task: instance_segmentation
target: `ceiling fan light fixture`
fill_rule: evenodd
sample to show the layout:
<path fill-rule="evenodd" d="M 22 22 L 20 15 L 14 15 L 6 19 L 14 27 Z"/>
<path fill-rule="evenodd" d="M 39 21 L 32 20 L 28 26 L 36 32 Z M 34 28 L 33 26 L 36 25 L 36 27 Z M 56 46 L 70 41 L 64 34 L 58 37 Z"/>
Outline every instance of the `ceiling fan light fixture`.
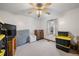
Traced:
<path fill-rule="evenodd" d="M 36 12 L 37 16 L 38 14 L 42 14 L 42 11 L 41 10 L 37 10 Z"/>
<path fill-rule="evenodd" d="M 31 4 L 36 12 L 36 13 L 39 17 L 44 13 L 48 14 L 49 16 L 50 14 L 48 11 L 48 7 L 52 4 L 50 3 L 31 3 Z"/>

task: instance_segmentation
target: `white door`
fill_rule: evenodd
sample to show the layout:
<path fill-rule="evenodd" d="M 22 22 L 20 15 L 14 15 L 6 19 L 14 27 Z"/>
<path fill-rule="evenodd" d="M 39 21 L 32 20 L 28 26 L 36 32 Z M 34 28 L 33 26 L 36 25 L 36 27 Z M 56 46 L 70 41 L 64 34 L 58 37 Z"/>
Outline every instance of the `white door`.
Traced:
<path fill-rule="evenodd" d="M 52 19 L 54 20 L 49 20 L 48 23 L 48 34 L 49 32 L 48 37 L 49 39 L 55 41 L 55 36 L 57 32 L 57 27 L 56 29 L 57 21 L 56 19 Z"/>

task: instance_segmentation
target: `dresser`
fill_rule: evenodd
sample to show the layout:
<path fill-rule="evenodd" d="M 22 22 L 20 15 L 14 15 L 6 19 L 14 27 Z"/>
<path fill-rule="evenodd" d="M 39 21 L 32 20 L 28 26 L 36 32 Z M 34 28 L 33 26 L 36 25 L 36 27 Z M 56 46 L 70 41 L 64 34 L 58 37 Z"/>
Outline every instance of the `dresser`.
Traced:
<path fill-rule="evenodd" d="M 37 40 L 44 39 L 44 30 L 35 30 L 34 33 L 36 36 L 36 38 Z"/>

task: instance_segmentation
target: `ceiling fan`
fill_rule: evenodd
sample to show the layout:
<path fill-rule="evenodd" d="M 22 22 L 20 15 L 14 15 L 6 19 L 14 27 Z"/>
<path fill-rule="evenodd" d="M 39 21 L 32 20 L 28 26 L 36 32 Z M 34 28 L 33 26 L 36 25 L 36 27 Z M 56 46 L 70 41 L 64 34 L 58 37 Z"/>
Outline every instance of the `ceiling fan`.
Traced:
<path fill-rule="evenodd" d="M 43 13 L 50 15 L 50 12 L 48 12 L 48 7 L 52 4 L 50 3 L 30 3 L 31 7 L 32 5 L 31 11 L 28 12 L 29 14 L 36 13 L 39 18 Z"/>

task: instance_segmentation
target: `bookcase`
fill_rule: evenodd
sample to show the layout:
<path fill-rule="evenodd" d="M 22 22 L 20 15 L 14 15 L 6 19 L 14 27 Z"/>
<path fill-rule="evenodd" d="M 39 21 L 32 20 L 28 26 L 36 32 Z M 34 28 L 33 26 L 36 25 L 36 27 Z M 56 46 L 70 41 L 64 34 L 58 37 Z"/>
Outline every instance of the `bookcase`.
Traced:
<path fill-rule="evenodd" d="M 58 36 L 55 37 L 56 41 L 56 48 L 57 48 L 66 52 L 69 52 L 70 50 L 70 45 L 71 47 L 70 41 L 73 39 L 71 38 L 73 37 L 69 36 L 69 32 L 60 32 L 59 31 Z"/>
<path fill-rule="evenodd" d="M 15 55 L 16 47 L 16 25 L 13 25 L 4 23 L 4 25 L 3 23 L 1 28 L 0 26 L 0 56 L 11 56 Z"/>

